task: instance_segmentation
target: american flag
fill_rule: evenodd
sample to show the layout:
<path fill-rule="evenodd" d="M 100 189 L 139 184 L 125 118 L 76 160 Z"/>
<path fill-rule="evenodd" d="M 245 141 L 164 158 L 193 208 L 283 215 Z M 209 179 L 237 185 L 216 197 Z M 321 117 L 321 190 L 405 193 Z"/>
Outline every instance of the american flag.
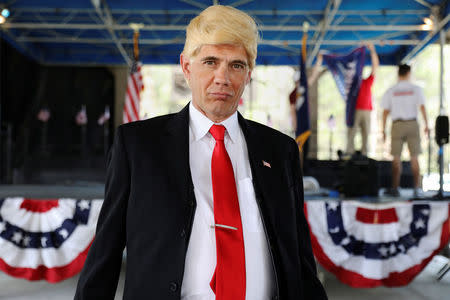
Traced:
<path fill-rule="evenodd" d="M 128 78 L 128 82 L 127 89 L 124 106 L 123 117 L 123 123 L 133 122 L 139 120 L 140 93 L 144 87 L 142 78 L 141 69 L 142 64 L 137 61 L 133 61 L 133 63 L 130 74 Z"/>
<path fill-rule="evenodd" d="M 82 107 L 78 113 L 77 114 L 75 118 L 75 120 L 76 124 L 80 126 L 85 125 L 87 124 L 88 120 L 86 112 L 86 106 L 84 105 L 82 105 Z"/>

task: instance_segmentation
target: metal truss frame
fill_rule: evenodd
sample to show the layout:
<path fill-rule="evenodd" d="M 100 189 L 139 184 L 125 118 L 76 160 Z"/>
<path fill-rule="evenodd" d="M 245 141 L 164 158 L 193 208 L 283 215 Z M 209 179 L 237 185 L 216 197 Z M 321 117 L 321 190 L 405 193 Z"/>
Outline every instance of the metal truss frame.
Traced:
<path fill-rule="evenodd" d="M 81 44 L 94 45 L 118 51 L 126 64 L 130 65 L 131 60 L 125 48 L 132 47 L 131 28 L 128 23 L 144 23 L 140 44 L 147 47 L 157 47 L 163 45 L 179 45 L 184 43 L 184 31 L 188 20 L 199 13 L 206 5 L 194 0 L 179 0 L 194 7 L 189 10 L 152 10 L 110 9 L 106 0 L 91 0 L 93 7 L 84 9 L 26 8 L 17 8 L 6 24 L 0 25 L 0 29 L 7 33 L 8 38 L 16 42 L 21 48 L 37 57 L 42 57 L 37 51 L 38 45 L 61 44 Z M 285 55 L 298 54 L 301 41 L 302 24 L 305 20 L 310 23 L 309 30 L 312 36 L 307 42 L 310 49 L 306 65 L 311 65 L 321 46 L 351 46 L 363 41 L 371 41 L 375 44 L 402 45 L 414 47 L 403 60 L 408 60 L 413 56 L 440 30 L 449 22 L 449 16 L 442 18 L 432 30 L 423 27 L 420 20 L 425 16 L 429 16 L 436 8 L 430 5 L 424 0 L 414 0 L 424 5 L 424 9 L 406 10 L 340 10 L 341 0 L 329 0 L 325 10 L 304 11 L 300 10 L 252 10 L 246 11 L 257 20 L 263 37 L 260 44 L 282 49 Z M 352 32 L 354 38 L 336 39 L 336 35 L 341 32 Z M 232 6 L 239 6 L 254 0 L 242 0 L 233 2 Z M 418 38 L 418 33 L 426 31 L 430 32 L 423 38 Z M 387 16 L 394 20 L 387 24 L 381 20 Z M 366 32 L 363 38 L 358 32 Z M 298 33 L 295 37 L 291 33 Z"/>

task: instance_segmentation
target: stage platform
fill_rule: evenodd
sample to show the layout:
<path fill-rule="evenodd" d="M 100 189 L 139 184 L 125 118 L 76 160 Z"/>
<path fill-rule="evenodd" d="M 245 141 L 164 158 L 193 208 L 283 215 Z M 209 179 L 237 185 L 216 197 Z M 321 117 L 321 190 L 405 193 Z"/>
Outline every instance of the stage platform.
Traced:
<path fill-rule="evenodd" d="M 379 287 L 367 289 L 363 288 L 353 288 L 342 283 L 332 274 L 319 266 L 319 276 L 322 281 L 330 299 L 338 300 L 355 299 L 362 299 L 373 300 L 378 299 L 395 300 L 399 299 L 422 300 L 436 300 L 446 299 L 450 293 L 450 271 L 440 280 L 436 279 L 438 272 L 450 260 L 446 257 L 440 255 L 433 258 L 430 264 L 407 286 L 396 288 Z M 11 300 L 26 300 L 30 299 L 39 300 L 56 300 L 73 299 L 76 287 L 78 275 L 56 284 L 51 284 L 44 281 L 31 282 L 23 279 L 14 278 L 0 272 L 0 299 Z M 0 198 L 11 197 L 22 197 L 36 199 L 68 198 L 83 199 L 104 199 L 104 185 L 99 183 L 85 182 L 79 181 L 69 185 L 0 185 Z M 350 197 L 340 196 L 335 190 L 320 188 L 317 192 L 305 191 L 305 201 L 312 201 L 343 201 L 350 200 L 371 203 L 381 203 L 409 201 L 413 195 L 413 190 L 406 188 L 400 190 L 400 197 L 389 197 L 383 195 L 384 189 L 380 189 L 378 197 Z M 126 259 L 124 255 L 123 266 L 115 299 L 122 299 L 125 276 Z M 425 193 L 425 197 L 431 197 L 437 193 L 430 191 Z M 444 252 L 448 255 L 448 246 Z"/>
<path fill-rule="evenodd" d="M 450 294 L 450 272 L 439 281 L 436 280 L 436 274 L 440 268 L 448 259 L 441 256 L 436 256 L 430 264 L 407 286 L 396 288 L 379 287 L 370 289 L 352 288 L 338 281 L 335 276 L 320 268 L 321 278 L 327 293 L 330 300 L 344 300 L 353 299 L 376 300 L 380 299 L 389 300 L 397 300 L 401 299 L 416 300 L 440 300 L 447 299 Z M 31 282 L 20 279 L 16 279 L 0 272 L 0 299 L 7 300 L 68 300 L 73 299 L 79 275 L 75 276 L 57 284 L 51 284 L 43 281 L 35 282 Z M 122 299 L 125 279 L 125 271 L 126 263 L 124 260 L 115 299 L 116 300 Z"/>
<path fill-rule="evenodd" d="M 0 185 L 0 198 L 13 197 L 20 197 L 36 199 L 50 199 L 63 198 L 86 199 L 104 199 L 104 184 L 80 181 L 69 185 L 57 185 L 35 184 L 11 185 Z"/>
<path fill-rule="evenodd" d="M 430 191 L 422 192 L 422 196 L 419 198 L 414 198 L 413 192 L 413 188 L 399 188 L 400 196 L 396 197 L 385 195 L 386 188 L 379 189 L 378 196 L 368 196 L 350 197 L 343 195 L 341 195 L 336 191 L 324 188 L 320 188 L 320 191 L 305 191 L 304 193 L 305 201 L 322 200 L 348 200 L 365 202 L 374 203 L 383 203 L 399 201 L 420 200 L 432 200 L 433 196 L 437 194 L 437 191 Z"/>
<path fill-rule="evenodd" d="M 12 185 L 0 184 L 0 198 L 13 197 L 20 197 L 36 199 L 74 198 L 75 199 L 103 199 L 104 195 L 104 184 L 80 181 L 69 185 L 54 185 L 32 184 Z M 384 195 L 385 188 L 380 188 L 378 197 L 369 196 L 353 197 L 347 197 L 344 195 L 340 195 L 334 190 L 325 188 L 321 188 L 317 191 L 304 191 L 305 201 L 320 200 L 350 200 L 366 202 L 381 203 L 395 201 L 409 200 L 413 199 L 413 189 L 409 188 L 400 188 L 400 197 L 393 197 Z M 438 192 L 434 191 L 428 191 L 423 193 L 425 199 L 430 199 Z"/>

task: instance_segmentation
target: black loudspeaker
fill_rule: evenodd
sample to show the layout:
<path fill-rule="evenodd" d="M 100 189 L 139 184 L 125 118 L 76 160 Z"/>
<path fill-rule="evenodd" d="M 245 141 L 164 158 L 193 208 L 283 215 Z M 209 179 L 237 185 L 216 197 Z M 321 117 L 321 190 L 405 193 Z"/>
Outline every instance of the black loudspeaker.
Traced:
<path fill-rule="evenodd" d="M 448 116 L 445 116 L 441 115 L 436 118 L 435 127 L 435 138 L 438 145 L 441 146 L 445 144 L 449 143 L 449 121 Z"/>
<path fill-rule="evenodd" d="M 343 183 L 341 192 L 346 196 L 354 197 L 359 196 L 378 196 L 379 184 L 379 174 L 377 162 L 357 152 L 345 164 L 343 171 Z"/>

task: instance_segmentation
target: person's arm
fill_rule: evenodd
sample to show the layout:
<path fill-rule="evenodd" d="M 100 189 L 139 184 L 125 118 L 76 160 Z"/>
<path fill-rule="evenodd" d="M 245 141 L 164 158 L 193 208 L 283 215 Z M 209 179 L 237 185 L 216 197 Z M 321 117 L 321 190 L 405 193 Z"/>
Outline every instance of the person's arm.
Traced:
<path fill-rule="evenodd" d="M 386 138 L 386 123 L 388 115 L 390 112 L 389 110 L 385 109 L 383 111 L 382 126 L 383 142 L 385 142 Z"/>
<path fill-rule="evenodd" d="M 319 53 L 317 57 L 316 62 L 314 66 L 310 77 L 308 79 L 308 83 L 307 81 L 308 86 L 310 86 L 315 83 L 319 76 L 321 72 L 320 73 L 320 68 L 322 64 L 323 59 L 323 55 Z"/>
<path fill-rule="evenodd" d="M 123 253 L 126 237 L 126 220 L 127 204 L 130 191 L 130 173 L 127 154 L 125 149 L 121 127 L 119 127 L 114 138 L 114 143 L 108 158 L 108 166 L 106 178 L 105 193 L 105 197 L 97 224 L 96 235 L 90 249 L 79 279 L 75 296 L 75 300 L 114 299 L 121 268 Z"/>
<path fill-rule="evenodd" d="M 426 110 L 424 105 L 422 105 L 424 104 L 420 105 L 420 110 L 422 114 L 425 124 L 425 130 L 424 128 L 425 133 L 427 136 L 428 138 L 429 134 L 429 130 L 427 116 Z"/>
<path fill-rule="evenodd" d="M 367 44 L 367 48 L 369 49 L 371 58 L 372 68 L 371 75 L 374 76 L 375 76 L 379 66 L 379 58 L 376 52 L 375 46 L 374 46 L 372 42 L 371 42 Z"/>
<path fill-rule="evenodd" d="M 292 131 L 293 131 L 295 135 L 295 133 L 297 129 L 297 116 L 296 105 L 294 104 L 290 104 L 290 113 L 291 123 Z"/>

